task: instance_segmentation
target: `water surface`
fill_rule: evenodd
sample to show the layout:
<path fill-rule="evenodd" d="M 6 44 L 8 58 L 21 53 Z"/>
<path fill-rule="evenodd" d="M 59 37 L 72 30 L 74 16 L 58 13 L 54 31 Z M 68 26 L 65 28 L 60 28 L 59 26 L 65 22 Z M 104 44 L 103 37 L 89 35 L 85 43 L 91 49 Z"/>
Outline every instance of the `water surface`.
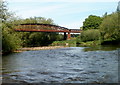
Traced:
<path fill-rule="evenodd" d="M 100 48 L 96 49 L 98 50 L 93 50 L 93 48 L 85 47 L 66 47 L 68 48 L 64 48 L 49 50 L 45 50 L 31 51 L 27 51 L 19 53 L 13 53 L 9 55 L 3 57 L 2 62 L 3 60 L 3 83 L 8 82 L 18 82 L 37 83 L 42 83 L 40 82 L 49 83 L 118 83 L 118 49 L 104 50 Z"/>

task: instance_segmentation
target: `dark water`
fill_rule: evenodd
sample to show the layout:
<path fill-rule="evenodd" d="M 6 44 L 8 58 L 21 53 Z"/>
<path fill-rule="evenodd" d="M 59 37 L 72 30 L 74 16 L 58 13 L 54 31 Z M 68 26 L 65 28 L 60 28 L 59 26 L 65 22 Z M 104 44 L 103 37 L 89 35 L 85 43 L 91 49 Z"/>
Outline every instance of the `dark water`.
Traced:
<path fill-rule="evenodd" d="M 86 47 L 68 47 L 66 48 L 57 49 L 51 50 L 47 50 L 31 51 L 27 51 L 19 53 L 14 53 L 3 57 L 2 62 L 3 60 L 3 83 L 8 82 L 18 82 L 37 83 L 42 83 L 40 82 L 49 83 L 93 83 L 118 83 L 118 49 L 116 49 L 116 46 L 114 49 L 106 47 L 107 49 L 106 51 L 105 47 L 94 47 L 90 48 Z"/>

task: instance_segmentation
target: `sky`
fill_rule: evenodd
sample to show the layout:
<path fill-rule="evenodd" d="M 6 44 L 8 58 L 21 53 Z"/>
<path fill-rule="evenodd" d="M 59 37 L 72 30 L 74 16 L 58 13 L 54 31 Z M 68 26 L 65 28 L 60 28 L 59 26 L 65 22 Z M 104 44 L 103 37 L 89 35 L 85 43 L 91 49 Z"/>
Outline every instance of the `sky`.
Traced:
<path fill-rule="evenodd" d="M 42 17 L 49 18 L 53 19 L 55 24 L 71 29 L 79 29 L 83 24 L 83 23 L 88 16 L 91 15 L 102 16 L 107 12 L 109 14 L 116 11 L 119 0 L 5 0 L 3 1 L 7 1 L 8 5 L 9 11 L 15 12 L 15 14 L 21 18 L 25 18 L 34 17 Z"/>

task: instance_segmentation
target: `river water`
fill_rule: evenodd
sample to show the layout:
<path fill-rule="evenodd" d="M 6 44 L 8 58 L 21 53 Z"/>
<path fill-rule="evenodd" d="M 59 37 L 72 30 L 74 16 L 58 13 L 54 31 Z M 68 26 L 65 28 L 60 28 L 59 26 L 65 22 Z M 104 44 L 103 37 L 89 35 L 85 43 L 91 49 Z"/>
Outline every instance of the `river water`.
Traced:
<path fill-rule="evenodd" d="M 36 83 L 81 83 L 118 83 L 118 63 L 119 51 L 117 48 L 119 47 L 109 47 L 103 46 L 105 47 L 69 47 L 56 49 L 48 50 L 29 51 L 25 51 L 20 53 L 14 53 L 2 57 L 2 62 L 3 68 L 2 66 L 3 74 L 3 83 L 8 83 L 12 82 L 13 83 L 17 82 Z"/>

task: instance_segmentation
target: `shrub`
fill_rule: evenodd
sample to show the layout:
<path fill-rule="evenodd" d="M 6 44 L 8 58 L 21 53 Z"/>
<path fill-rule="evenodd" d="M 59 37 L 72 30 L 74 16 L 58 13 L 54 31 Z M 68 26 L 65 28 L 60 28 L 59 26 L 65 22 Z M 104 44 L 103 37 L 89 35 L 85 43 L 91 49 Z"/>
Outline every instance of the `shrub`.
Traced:
<path fill-rule="evenodd" d="M 8 28 L 3 28 L 2 31 L 2 53 L 5 54 L 3 53 L 8 53 L 13 51 L 20 47 L 21 43 L 21 41 L 19 37 L 18 37 L 16 33 L 12 33 L 8 32 L 11 31 L 6 29 Z"/>
<path fill-rule="evenodd" d="M 80 36 L 81 41 L 83 42 L 90 41 L 99 40 L 100 38 L 100 34 L 99 30 L 95 29 L 88 29 L 90 30 L 83 31 Z"/>

